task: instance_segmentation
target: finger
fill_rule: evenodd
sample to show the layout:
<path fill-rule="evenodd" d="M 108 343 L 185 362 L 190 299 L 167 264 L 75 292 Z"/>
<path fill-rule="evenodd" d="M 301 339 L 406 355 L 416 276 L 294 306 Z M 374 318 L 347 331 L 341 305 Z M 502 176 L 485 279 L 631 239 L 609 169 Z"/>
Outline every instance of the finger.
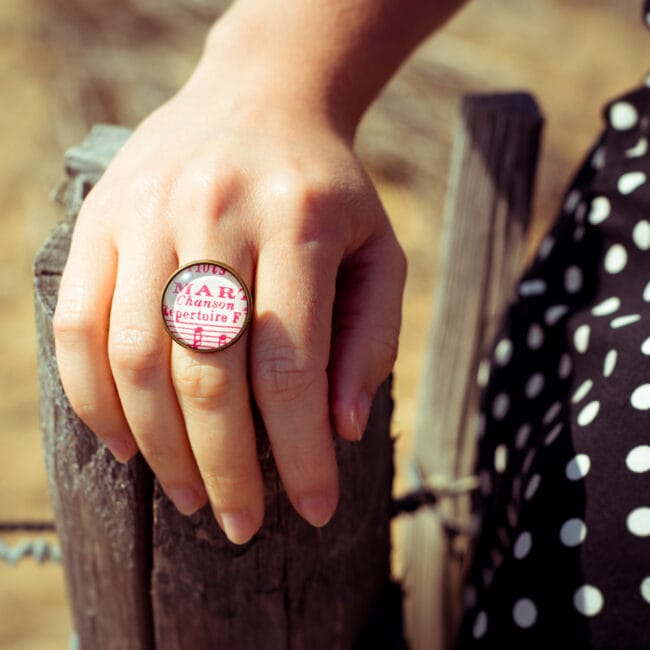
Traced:
<path fill-rule="evenodd" d="M 334 426 L 340 436 L 349 440 L 360 440 L 367 424 L 372 400 L 377 389 L 391 371 L 396 359 L 401 318 L 401 305 L 406 272 L 406 260 L 396 240 L 391 236 L 370 242 L 342 264 L 338 282 L 335 309 L 333 342 L 330 369 L 330 399 Z"/>
<path fill-rule="evenodd" d="M 63 387 L 74 410 L 84 423 L 107 445 L 118 460 L 125 462 L 138 451 L 122 409 L 108 360 L 107 347 L 109 315 L 116 268 L 116 253 L 108 237 L 97 224 L 92 228 L 80 216 L 62 278 L 53 323 L 57 361 Z"/>
<path fill-rule="evenodd" d="M 168 277 L 178 264 L 172 247 L 167 241 L 157 245 L 150 243 L 146 250 L 142 250 L 139 237 L 133 237 L 121 245 L 117 276 L 110 321 L 109 356 L 113 374 L 124 412 L 139 448 L 169 497 L 183 514 L 191 514 L 207 503 L 207 496 L 185 431 L 185 427 L 170 374 L 170 340 L 163 328 L 160 309 L 160 293 Z"/>
<path fill-rule="evenodd" d="M 247 380 L 247 343 L 246 334 L 233 345 L 215 353 L 194 351 L 174 345 L 172 352 L 172 374 L 179 403 L 183 412 L 187 433 L 217 521 L 231 541 L 241 544 L 249 540 L 261 526 L 264 512 L 263 482 L 259 464 Z M 233 266 L 245 278 L 251 278 L 251 260 L 236 260 Z M 200 300 L 208 298 L 205 288 L 199 286 Z M 191 248 L 201 254 L 199 243 Z M 219 261 L 232 262 L 221 257 Z"/>
<path fill-rule="evenodd" d="M 321 526 L 328 522 L 335 511 L 338 499 L 337 467 L 329 418 L 327 373 L 333 298 L 338 261 L 326 247 L 307 244 L 303 246 L 276 243 L 266 246 L 259 256 L 256 285 L 256 305 L 251 356 L 251 369 L 254 392 L 267 429 L 277 467 L 290 500 L 298 512 L 313 525 Z"/>

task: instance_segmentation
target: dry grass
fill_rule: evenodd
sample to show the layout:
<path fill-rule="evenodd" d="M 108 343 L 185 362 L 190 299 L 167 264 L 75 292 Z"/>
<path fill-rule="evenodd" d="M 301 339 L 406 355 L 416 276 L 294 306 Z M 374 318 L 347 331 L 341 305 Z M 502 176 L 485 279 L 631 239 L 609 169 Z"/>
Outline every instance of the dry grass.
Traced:
<path fill-rule="evenodd" d="M 4 210 L 0 261 L 8 272 L 0 277 L 0 352 L 2 360 L 0 375 L 0 518 L 50 516 L 40 452 L 34 330 L 32 320 L 30 275 L 33 253 L 58 217 L 46 196 L 60 176 L 62 150 L 81 139 L 91 123 L 103 121 L 132 126 L 174 91 L 190 70 L 199 53 L 205 28 L 221 4 L 212 0 L 4 0 L 0 5 L 0 70 L 3 92 L 3 109 L 0 124 L 0 204 Z M 461 93 L 526 88 L 538 95 L 548 118 L 537 199 L 535 241 L 557 207 L 562 187 L 599 126 L 598 105 L 636 82 L 644 72 L 650 41 L 637 21 L 639 0 L 482 0 L 469 6 L 441 34 L 426 44 L 390 87 L 363 124 L 358 148 L 378 182 L 382 196 L 412 263 L 405 309 L 403 345 L 397 371 L 396 431 L 401 434 L 398 461 L 407 456 L 420 371 L 419 362 L 428 324 L 435 267 L 435 251 L 456 102 Z M 16 570 L 0 566 L 0 647 L 14 650 L 65 648 L 68 626 L 60 567 L 39 568 L 29 561 Z"/>

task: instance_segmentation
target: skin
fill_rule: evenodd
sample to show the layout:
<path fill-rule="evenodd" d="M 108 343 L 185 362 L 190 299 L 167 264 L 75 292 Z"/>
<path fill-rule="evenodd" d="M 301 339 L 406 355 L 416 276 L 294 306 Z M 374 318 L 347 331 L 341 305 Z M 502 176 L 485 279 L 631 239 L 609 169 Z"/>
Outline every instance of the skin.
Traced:
<path fill-rule="evenodd" d="M 294 508 L 315 527 L 329 522 L 339 498 L 332 429 L 345 440 L 359 441 L 366 424 L 372 397 L 391 369 L 396 358 L 406 261 L 375 191 L 352 149 L 357 123 L 372 100 L 413 48 L 462 4 L 455 0 L 240 0 L 213 26 L 197 69 L 180 91 L 139 126 L 87 199 L 80 213 L 63 277 L 54 322 L 57 357 L 63 384 L 74 410 L 122 462 L 141 451 L 175 506 L 186 515 L 209 503 L 230 541 L 244 544 L 264 521 L 263 489 L 250 406 L 251 389 L 262 414 L 282 481 Z M 239 343 L 217 354 L 198 353 L 172 344 L 161 323 L 159 295 L 169 275 L 182 264 L 205 258 L 219 260 L 237 269 L 254 293 L 255 309 L 251 326 Z"/>

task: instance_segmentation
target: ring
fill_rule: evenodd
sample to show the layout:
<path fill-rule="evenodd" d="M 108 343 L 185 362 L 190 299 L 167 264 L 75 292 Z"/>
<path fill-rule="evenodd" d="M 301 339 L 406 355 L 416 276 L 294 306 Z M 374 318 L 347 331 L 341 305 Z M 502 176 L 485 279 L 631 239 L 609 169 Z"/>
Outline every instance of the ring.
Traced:
<path fill-rule="evenodd" d="M 253 311 L 251 293 L 243 280 L 235 270 L 223 263 L 211 260 L 198 260 L 187 264 L 178 269 L 168 280 L 162 292 L 161 304 L 162 318 L 166 331 L 177 344 L 189 349 L 208 352 L 220 351 L 234 344 L 244 333 L 249 323 Z"/>

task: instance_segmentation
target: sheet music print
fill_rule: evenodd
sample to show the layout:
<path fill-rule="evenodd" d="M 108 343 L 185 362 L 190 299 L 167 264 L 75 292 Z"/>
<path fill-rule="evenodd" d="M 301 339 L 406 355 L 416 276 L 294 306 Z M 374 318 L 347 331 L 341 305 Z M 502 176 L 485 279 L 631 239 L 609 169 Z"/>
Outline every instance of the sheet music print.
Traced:
<path fill-rule="evenodd" d="M 237 337 L 246 323 L 248 314 L 248 304 L 247 295 L 236 276 L 227 269 L 213 263 L 197 263 L 180 271 L 167 285 L 163 300 L 163 313 L 166 325 L 172 335 L 180 342 L 196 350 L 217 350 L 227 345 Z"/>

